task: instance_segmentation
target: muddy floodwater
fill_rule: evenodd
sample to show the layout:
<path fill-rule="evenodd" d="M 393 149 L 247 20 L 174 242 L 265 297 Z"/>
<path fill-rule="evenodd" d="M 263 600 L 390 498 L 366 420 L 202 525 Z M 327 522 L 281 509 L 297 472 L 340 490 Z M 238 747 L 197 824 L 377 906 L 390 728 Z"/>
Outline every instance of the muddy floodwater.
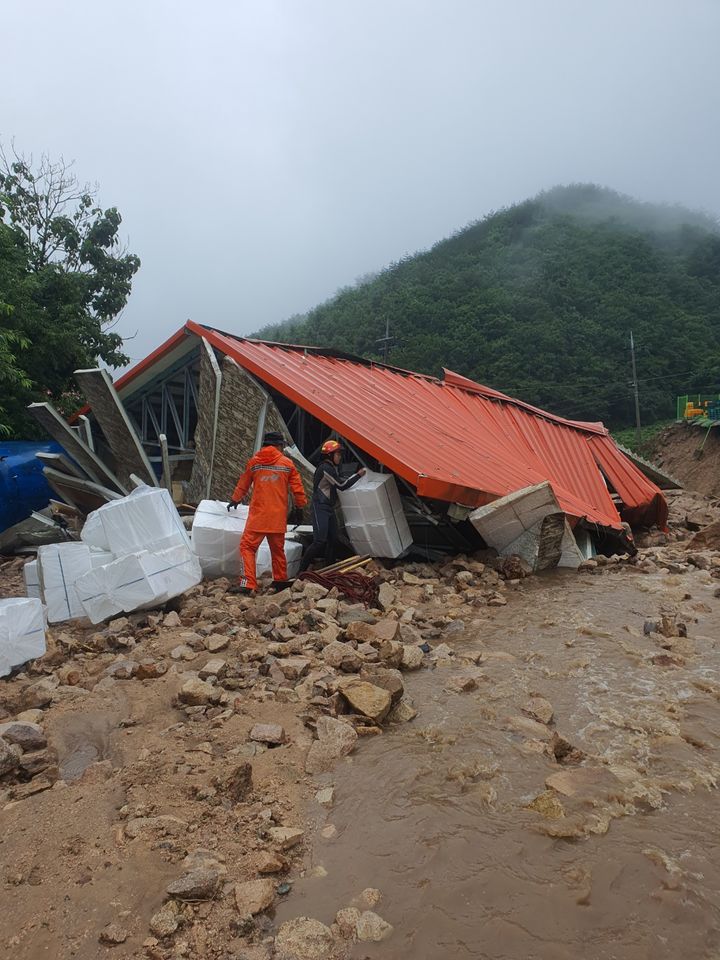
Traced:
<path fill-rule="evenodd" d="M 718 583 L 707 573 L 647 575 L 620 568 L 600 575 L 555 575 L 523 581 L 506 607 L 469 615 L 463 631 L 443 637 L 456 656 L 404 679 L 418 711 L 417 718 L 364 743 L 326 779 L 336 786 L 332 809 L 315 808 L 317 831 L 303 873 L 277 915 L 277 923 L 302 914 L 331 924 L 338 909 L 355 904 L 365 887 L 379 888 L 383 898 L 375 909 L 395 930 L 385 942 L 354 944 L 352 956 L 376 958 L 529 960 L 712 958 L 720 956 L 720 833 L 717 782 L 720 777 L 720 670 L 716 637 L 720 637 L 720 601 L 713 596 Z M 534 696 L 548 700 L 554 714 L 549 724 L 532 719 Z M 458 693 L 458 680 L 476 681 L 477 688 Z M 662 632 L 648 632 L 646 621 L 657 622 Z"/>

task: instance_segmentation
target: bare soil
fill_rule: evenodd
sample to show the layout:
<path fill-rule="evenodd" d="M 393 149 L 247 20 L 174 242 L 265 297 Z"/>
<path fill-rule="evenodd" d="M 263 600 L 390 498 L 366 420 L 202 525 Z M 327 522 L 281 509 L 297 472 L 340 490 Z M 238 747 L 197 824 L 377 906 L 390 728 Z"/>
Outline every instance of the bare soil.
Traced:
<path fill-rule="evenodd" d="M 650 459 L 684 484 L 686 488 L 713 498 L 720 498 L 720 429 L 712 428 L 708 436 L 705 429 L 697 428 L 683 423 L 671 425 L 662 431 L 655 440 L 650 454 Z"/>

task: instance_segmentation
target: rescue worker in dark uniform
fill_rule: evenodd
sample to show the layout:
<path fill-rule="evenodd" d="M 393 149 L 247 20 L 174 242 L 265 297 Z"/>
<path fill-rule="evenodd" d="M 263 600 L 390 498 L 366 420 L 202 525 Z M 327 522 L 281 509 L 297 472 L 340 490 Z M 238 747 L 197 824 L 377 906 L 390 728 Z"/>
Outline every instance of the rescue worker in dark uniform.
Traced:
<path fill-rule="evenodd" d="M 342 461 L 343 447 L 337 440 L 328 440 L 321 447 L 322 459 L 314 474 L 313 493 L 311 504 L 311 514 L 313 529 L 313 541 L 302 559 L 301 571 L 306 570 L 314 560 L 324 554 L 326 565 L 334 564 L 337 542 L 337 522 L 334 509 L 338 499 L 338 492 L 346 490 L 353 486 L 367 472 L 362 468 L 345 480 L 341 480 L 338 471 L 338 467 Z"/>

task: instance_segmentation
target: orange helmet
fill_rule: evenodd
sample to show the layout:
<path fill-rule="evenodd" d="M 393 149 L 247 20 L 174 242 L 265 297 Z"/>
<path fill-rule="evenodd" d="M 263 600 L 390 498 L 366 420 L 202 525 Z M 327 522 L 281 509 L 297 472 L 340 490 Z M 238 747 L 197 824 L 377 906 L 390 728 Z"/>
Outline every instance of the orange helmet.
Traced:
<path fill-rule="evenodd" d="M 342 445 L 336 440 L 331 439 L 322 444 L 321 450 L 322 454 L 326 455 L 330 455 L 334 453 L 342 450 Z"/>

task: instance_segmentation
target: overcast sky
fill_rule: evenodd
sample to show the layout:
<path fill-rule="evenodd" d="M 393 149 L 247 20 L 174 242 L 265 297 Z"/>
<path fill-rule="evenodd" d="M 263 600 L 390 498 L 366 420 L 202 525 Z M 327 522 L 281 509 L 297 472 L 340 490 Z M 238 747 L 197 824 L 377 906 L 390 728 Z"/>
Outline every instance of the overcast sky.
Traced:
<path fill-rule="evenodd" d="M 126 348 L 135 360 L 141 358 L 189 318 L 242 334 L 306 310 L 358 277 L 437 241 L 468 222 L 558 183 L 591 180 L 644 199 L 684 204 L 720 214 L 720 0 L 276 0 L 34 0 L 2 0 L 0 70 L 0 137 L 23 151 L 75 159 L 78 177 L 99 182 L 101 204 L 121 210 L 124 235 L 143 263 L 118 329 L 124 336 L 139 332 Z"/>

